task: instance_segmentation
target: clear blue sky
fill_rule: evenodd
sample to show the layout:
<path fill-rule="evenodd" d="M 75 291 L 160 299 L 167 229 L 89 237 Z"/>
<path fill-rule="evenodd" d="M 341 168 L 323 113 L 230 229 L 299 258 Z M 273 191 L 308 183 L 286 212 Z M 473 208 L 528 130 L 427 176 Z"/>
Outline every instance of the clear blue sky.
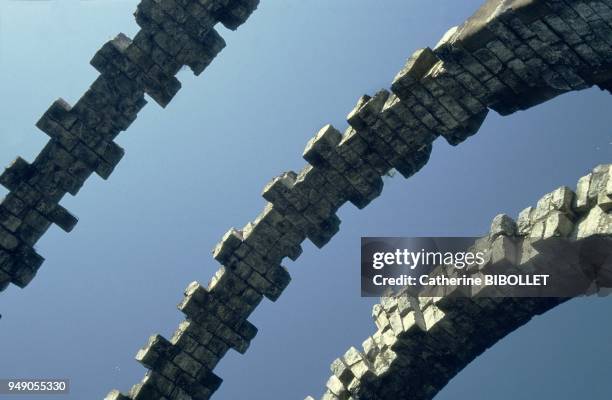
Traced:
<path fill-rule="evenodd" d="M 179 74 L 184 88 L 164 111 L 152 101 L 119 140 L 127 154 L 107 183 L 94 176 L 75 198 L 67 197 L 63 204 L 81 219 L 75 230 L 69 235 L 53 227 L 37 248 L 47 259 L 37 277 L 25 290 L 12 287 L 0 295 L 0 377 L 69 377 L 73 385 L 69 400 L 100 399 L 112 388 L 125 390 L 141 379 L 145 371 L 132 358 L 151 333 L 160 332 L 168 338 L 183 316 L 175 307 L 189 281 L 206 282 L 218 267 L 209 252 L 228 227 L 240 227 L 254 218 L 265 204 L 259 192 L 272 177 L 288 169 L 299 170 L 304 164 L 300 157 L 308 138 L 329 121 L 343 130 L 345 116 L 360 95 L 386 87 L 414 49 L 434 45 L 449 27 L 459 24 L 477 8 L 480 1 L 264 0 L 255 15 L 235 33 L 220 29 L 228 45 L 205 73 L 196 79 L 187 69 Z M 610 96 L 595 89 L 557 99 L 527 112 L 502 118 L 492 112 L 478 135 L 456 148 L 437 140 L 430 163 L 412 179 L 387 178 L 383 195 L 362 212 L 349 205 L 340 210 L 341 232 L 321 252 L 308 243 L 300 260 L 287 263 L 294 280 L 277 303 L 265 301 L 250 319 L 260 330 L 245 356 L 231 352 L 216 371 L 225 380 L 215 399 L 298 399 L 322 393 L 331 361 L 375 330 L 369 314 L 373 300 L 359 298 L 359 236 L 479 235 L 485 232 L 493 216 L 501 211 L 513 215 L 559 185 L 574 186 L 577 179 L 597 164 L 612 161 Z M 132 36 L 137 28 L 132 16 L 137 1 L 88 0 L 0 1 L 0 122 L 0 165 L 6 165 L 18 154 L 31 161 L 47 139 L 33 125 L 52 101 L 61 96 L 73 104 L 98 73 L 87 64 L 97 48 L 120 31 Z M 569 303 L 529 324 L 484 354 L 450 383 L 437 399 L 608 399 L 611 392 L 612 343 L 609 299 L 581 299 Z"/>

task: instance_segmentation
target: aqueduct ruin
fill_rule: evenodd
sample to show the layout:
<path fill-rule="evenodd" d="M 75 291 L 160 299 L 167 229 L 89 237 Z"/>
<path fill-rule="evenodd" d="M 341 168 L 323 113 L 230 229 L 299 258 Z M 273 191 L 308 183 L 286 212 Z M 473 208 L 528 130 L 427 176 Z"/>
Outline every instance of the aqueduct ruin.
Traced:
<path fill-rule="evenodd" d="M 106 400 L 143 399 L 209 399 L 222 382 L 213 370 L 230 348 L 244 354 L 258 331 L 247 319 L 264 297 L 276 301 L 290 282 L 289 272 L 280 264 L 284 258 L 298 259 L 305 238 L 321 248 L 340 230 L 336 211 L 347 201 L 362 209 L 382 193 L 382 176 L 394 169 L 408 179 L 427 163 L 434 140 L 440 136 L 455 146 L 477 132 L 490 109 L 506 116 L 568 92 L 593 86 L 612 91 L 612 0 L 489 0 L 463 25 L 450 29 L 435 47 L 416 51 L 392 82 L 391 88 L 360 99 L 347 118 L 349 127 L 343 134 L 328 124 L 308 143 L 303 155 L 308 164 L 298 173 L 290 171 L 272 180 L 262 191 L 268 204 L 256 218 L 241 229 L 230 229 L 212 253 L 222 265 L 208 285 L 190 284 L 178 308 L 187 316 L 170 340 L 155 334 L 136 357 L 150 371 L 126 395 L 112 390 Z M 52 223 L 69 232 L 78 221 L 59 203 L 66 193 L 75 195 L 93 172 L 107 179 L 124 154 L 113 139 L 130 126 L 145 103 L 145 93 L 165 107 L 182 86 L 174 75 L 185 65 L 199 75 L 225 45 L 213 26 L 218 22 L 234 30 L 257 8 L 258 0 L 142 0 L 135 14 L 141 30 L 131 39 L 122 34 L 105 44 L 90 62 L 101 74 L 73 107 L 61 99 L 53 103 L 36 125 L 51 138 L 32 164 L 18 158 L 0 177 L 0 182 L 10 191 L 0 205 L 0 289 L 11 283 L 24 288 L 33 278 L 44 260 L 33 248 Z M 537 315 L 561 303 L 565 299 L 432 299 L 419 301 L 385 298 L 373 311 L 379 331 L 365 341 L 363 351 L 352 348 L 334 363 L 323 399 L 431 399 L 458 371 L 496 341 Z M 566 188 L 555 191 L 519 216 L 517 223 L 493 224 L 491 237 L 515 239 L 525 236 L 564 237 L 575 242 L 612 233 L 609 212 L 612 192 L 609 166 L 600 166 L 579 182 L 576 193 Z M 470 346 L 460 341 L 465 333 L 485 327 L 488 334 Z"/>

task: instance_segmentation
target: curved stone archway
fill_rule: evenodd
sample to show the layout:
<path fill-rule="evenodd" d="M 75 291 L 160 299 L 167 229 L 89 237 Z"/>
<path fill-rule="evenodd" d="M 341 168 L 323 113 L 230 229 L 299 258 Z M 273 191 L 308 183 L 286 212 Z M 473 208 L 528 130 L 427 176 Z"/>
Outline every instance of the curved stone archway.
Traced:
<path fill-rule="evenodd" d="M 599 2 L 580 3 L 556 1 L 489 1 L 463 25 L 449 30 L 436 47 L 416 51 L 393 81 L 392 92 L 383 90 L 372 96 L 363 96 L 348 116 L 349 128 L 343 134 L 328 124 L 307 143 L 303 156 L 309 164 L 298 173 L 289 171 L 274 179 L 264 188 L 263 197 L 269 202 L 259 216 L 240 230 L 230 229 L 213 251 L 214 258 L 223 265 L 206 287 L 195 282 L 188 287 L 179 308 L 187 317 L 170 340 L 155 334 L 137 355 L 136 359 L 149 369 L 143 381 L 133 387 L 128 396 L 113 390 L 106 399 L 175 398 L 186 396 L 196 399 L 209 398 L 222 382 L 212 370 L 230 348 L 244 353 L 257 329 L 246 320 L 264 296 L 274 302 L 291 281 L 288 271 L 280 264 L 286 256 L 294 260 L 301 254 L 301 242 L 307 238 L 318 247 L 325 246 L 339 229 L 340 221 L 335 213 L 347 200 L 362 209 L 382 193 L 382 176 L 394 168 L 407 179 L 427 163 L 435 139 L 440 135 L 455 146 L 477 132 L 490 108 L 504 115 L 533 106 L 561 94 L 597 85 L 609 90 L 612 58 L 612 16 L 610 4 Z M 344 366 L 358 369 L 332 379 L 327 398 L 375 398 L 367 377 L 376 378 L 375 359 L 368 360 L 354 350 Z M 451 371 L 432 378 L 435 385 L 423 389 L 423 396 L 431 396 L 445 383 L 434 380 L 449 375 Z M 534 312 L 541 312 L 555 303 L 534 301 Z M 408 372 L 397 363 L 399 372 L 379 375 L 391 379 Z M 442 316 L 445 310 L 441 305 L 430 308 Z M 398 393 L 387 393 L 392 398 Z"/>
<path fill-rule="evenodd" d="M 348 201 L 362 209 L 382 193 L 382 176 L 394 169 L 408 179 L 428 162 L 434 140 L 441 136 L 455 146 L 477 132 L 490 109 L 507 116 L 567 92 L 596 86 L 612 90 L 612 0 L 590 1 L 548 0 L 490 0 L 462 26 L 451 29 L 433 49 L 425 48 L 414 53 L 392 83 L 391 89 L 361 98 L 348 116 L 349 127 L 343 134 L 328 124 L 308 143 L 303 156 L 309 164 L 298 173 L 289 171 L 267 184 L 262 195 L 268 202 L 262 213 L 240 230 L 230 229 L 212 254 L 223 265 L 206 287 L 193 282 L 187 289 L 179 308 L 187 317 L 170 340 L 155 334 L 136 357 L 150 371 L 127 395 L 113 390 L 106 399 L 209 399 L 222 382 L 212 370 L 231 347 L 243 354 L 258 331 L 247 319 L 264 297 L 275 301 L 290 282 L 290 274 L 281 264 L 283 258 L 298 259 L 305 238 L 319 247 L 326 245 L 340 228 L 336 211 Z M 33 278 L 43 259 L 32 248 L 52 222 L 69 231 L 77 221 L 58 203 L 66 193 L 76 194 L 91 172 L 107 178 L 124 153 L 112 140 L 133 121 L 145 102 L 145 92 L 164 107 L 181 87 L 174 75 L 185 64 L 199 75 L 225 44 L 212 27 L 218 22 L 235 30 L 257 6 L 258 0 L 142 0 L 135 17 L 142 30 L 131 40 L 122 34 L 105 45 L 90 62 L 102 74 L 73 108 L 62 101 L 55 102 L 36 125 L 52 138 L 32 164 L 18 158 L 0 177 L 0 182 L 10 190 L 0 207 L 0 289 L 12 282 L 23 287 Z M 374 340 L 364 353 L 352 351 L 337 367 L 350 371 L 332 378 L 327 398 L 369 398 L 370 379 L 399 379 L 410 370 L 400 355 L 394 364 L 385 350 L 401 351 L 405 336 L 391 326 L 399 346 L 386 349 Z M 423 344 L 445 333 L 446 322 L 460 320 L 460 311 L 469 304 L 436 301 L 410 308 L 415 324 L 401 322 L 416 337 L 427 331 Z M 476 350 L 455 362 L 447 350 L 431 353 L 444 360 L 429 386 L 418 390 L 423 399 L 433 395 Z M 499 305 L 517 317 L 507 325 L 514 328 L 527 316 L 554 306 L 556 302 L 534 301 L 530 307 L 502 301 Z M 497 305 L 473 303 L 484 316 L 494 316 Z M 379 317 L 400 308 L 385 301 Z M 391 342 L 388 328 L 382 330 L 381 336 Z M 380 392 L 379 397 L 405 394 L 401 388 L 399 394 Z"/>
<path fill-rule="evenodd" d="M 332 371 L 323 400 L 340 399 L 383 399 L 387 400 L 414 399 L 431 399 L 458 373 L 488 348 L 535 317 L 565 302 L 570 298 L 540 297 L 536 298 L 504 297 L 453 297 L 451 293 L 443 297 L 416 297 L 404 296 L 384 298 L 373 309 L 373 317 L 378 329 L 374 334 L 364 341 L 362 352 L 353 347 L 331 364 Z M 501 265 L 511 273 L 512 269 L 527 271 L 535 264 L 549 263 L 573 273 L 566 278 L 575 281 L 583 278 L 587 288 L 596 278 L 583 276 L 582 271 L 593 268 L 598 271 L 597 280 L 598 289 L 612 288 L 612 213 L 612 165 L 601 165 L 579 180 L 576 193 L 564 186 L 542 197 L 535 207 L 528 207 L 520 213 L 517 222 L 501 214 L 493 220 L 490 232 L 480 245 L 479 249 L 489 249 L 490 259 L 482 269 L 486 271 Z M 577 247 L 605 249 L 605 254 L 592 254 L 592 259 L 586 260 L 571 254 L 580 251 Z"/>
<path fill-rule="evenodd" d="M 33 279 L 44 260 L 33 248 L 53 223 L 68 233 L 76 226 L 77 218 L 59 204 L 66 194 L 76 195 L 87 180 L 94 172 L 105 180 L 109 177 L 124 155 L 124 150 L 113 140 L 135 121 L 140 110 L 147 104 L 145 92 L 163 108 L 169 103 L 182 87 L 175 75 L 186 65 L 197 75 L 203 72 L 225 45 L 224 40 L 213 27 L 219 22 L 229 29 L 235 30 L 249 17 L 259 4 L 259 0 L 162 0 L 142 0 L 135 13 L 136 21 L 141 28 L 132 40 L 121 33 L 97 51 L 90 63 L 100 74 L 73 107 L 61 98 L 52 104 L 35 125 L 51 138 L 31 164 L 19 157 L 0 175 L 0 183 L 10 192 L 0 203 L 0 292 L 11 283 L 23 288 Z"/>

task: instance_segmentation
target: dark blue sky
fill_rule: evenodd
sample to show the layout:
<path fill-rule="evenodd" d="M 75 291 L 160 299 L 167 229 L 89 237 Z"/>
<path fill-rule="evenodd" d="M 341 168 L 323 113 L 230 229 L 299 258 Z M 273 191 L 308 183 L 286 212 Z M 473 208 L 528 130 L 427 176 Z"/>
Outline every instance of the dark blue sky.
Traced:
<path fill-rule="evenodd" d="M 68 197 L 62 203 L 81 219 L 75 230 L 67 235 L 54 226 L 37 246 L 47 260 L 36 278 L 24 291 L 13 286 L 0 296 L 0 377 L 69 377 L 73 384 L 69 400 L 100 399 L 112 388 L 125 390 L 142 378 L 144 371 L 132 358 L 151 333 L 160 332 L 168 338 L 182 317 L 175 307 L 189 281 L 206 282 L 218 267 L 209 253 L 228 227 L 241 227 L 256 216 L 264 205 L 260 190 L 276 174 L 305 165 L 300 156 L 307 140 L 329 121 L 344 130 L 344 118 L 359 96 L 386 87 L 414 49 L 435 44 L 449 27 L 459 24 L 479 6 L 479 1 L 336 0 L 263 1 L 259 9 L 237 33 L 220 29 L 228 45 L 205 73 L 196 79 L 187 69 L 179 75 L 184 87 L 165 111 L 151 101 L 130 129 L 117 139 L 127 154 L 107 183 L 94 176 L 75 198 Z M 430 163 L 413 179 L 387 178 L 383 195 L 362 212 L 349 205 L 340 210 L 341 232 L 322 251 L 307 243 L 299 261 L 286 263 L 294 279 L 277 303 L 264 302 L 250 319 L 260 330 L 246 355 L 230 353 L 216 371 L 225 380 L 215 399 L 302 399 L 309 394 L 319 396 L 329 375 L 329 363 L 352 345 L 358 346 L 375 329 L 369 314 L 373 300 L 359 298 L 359 236 L 479 235 L 486 231 L 493 216 L 501 211 L 513 215 L 559 185 L 574 186 L 577 179 L 597 164 L 612 161 L 610 96 L 596 89 L 562 97 L 529 111 L 502 118 L 492 112 L 479 133 L 457 148 L 437 140 Z M 132 36 L 137 28 L 132 16 L 137 1 L 0 1 L 0 122 L 0 165 L 6 165 L 18 154 L 31 161 L 47 139 L 33 125 L 52 101 L 61 96 L 73 104 L 98 73 L 87 64 L 97 48 L 120 31 Z M 609 299 L 581 299 L 569 303 L 529 324 L 491 349 L 453 380 L 437 399 L 608 399 L 611 392 L 612 343 Z"/>

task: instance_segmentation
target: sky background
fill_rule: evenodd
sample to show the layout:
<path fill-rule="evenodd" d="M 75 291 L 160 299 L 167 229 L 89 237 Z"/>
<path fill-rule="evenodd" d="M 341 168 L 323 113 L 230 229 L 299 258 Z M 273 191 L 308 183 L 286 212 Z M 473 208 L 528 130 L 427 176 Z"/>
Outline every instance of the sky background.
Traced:
<path fill-rule="evenodd" d="M 32 283 L 24 290 L 12 286 L 0 295 L 0 378 L 68 377 L 71 381 L 71 393 L 61 399 L 102 399 L 113 387 L 126 391 L 146 372 L 132 357 L 152 333 L 158 332 L 169 338 L 183 316 L 175 307 L 189 281 L 207 282 L 218 266 L 209 252 L 230 226 L 241 228 L 265 206 L 260 191 L 269 180 L 284 171 L 303 168 L 302 151 L 308 139 L 329 122 L 344 130 L 346 116 L 360 95 L 388 87 L 395 74 L 415 49 L 434 45 L 449 27 L 459 24 L 477 9 L 480 1 L 352 0 L 266 1 L 236 33 L 219 28 L 228 45 L 198 79 L 187 69 L 178 75 L 184 87 L 164 111 L 151 100 L 128 131 L 117 138 L 127 153 L 108 182 L 93 175 L 76 197 L 67 196 L 62 204 L 81 219 L 70 235 L 53 226 L 36 248 L 47 260 Z M 361 236 L 428 236 L 479 235 L 486 232 L 492 218 L 500 212 L 514 215 L 560 185 L 572 186 L 595 165 L 612 160 L 610 96 L 596 88 L 562 97 L 531 110 L 502 118 L 492 111 L 477 135 L 455 148 L 438 139 L 429 164 L 411 179 L 386 178 L 382 196 L 361 212 L 349 204 L 340 210 L 341 231 L 322 251 L 307 242 L 300 260 L 286 263 L 294 279 L 276 304 L 265 300 L 250 319 L 260 330 L 245 356 L 231 351 L 215 371 L 224 381 L 215 399 L 301 399 L 322 394 L 331 362 L 350 346 L 357 346 L 376 329 L 369 314 L 374 300 L 359 297 L 359 245 Z M 90 0 L 0 1 L 0 165 L 6 165 L 19 154 L 31 162 L 48 138 L 33 125 L 58 96 L 73 104 L 98 74 L 88 63 L 98 48 L 120 31 L 132 36 L 138 30 L 132 16 L 137 1 Z M 610 299 L 579 299 L 566 304 L 528 324 L 493 347 L 452 380 L 436 399 L 608 399 L 612 390 L 612 324 Z"/>

